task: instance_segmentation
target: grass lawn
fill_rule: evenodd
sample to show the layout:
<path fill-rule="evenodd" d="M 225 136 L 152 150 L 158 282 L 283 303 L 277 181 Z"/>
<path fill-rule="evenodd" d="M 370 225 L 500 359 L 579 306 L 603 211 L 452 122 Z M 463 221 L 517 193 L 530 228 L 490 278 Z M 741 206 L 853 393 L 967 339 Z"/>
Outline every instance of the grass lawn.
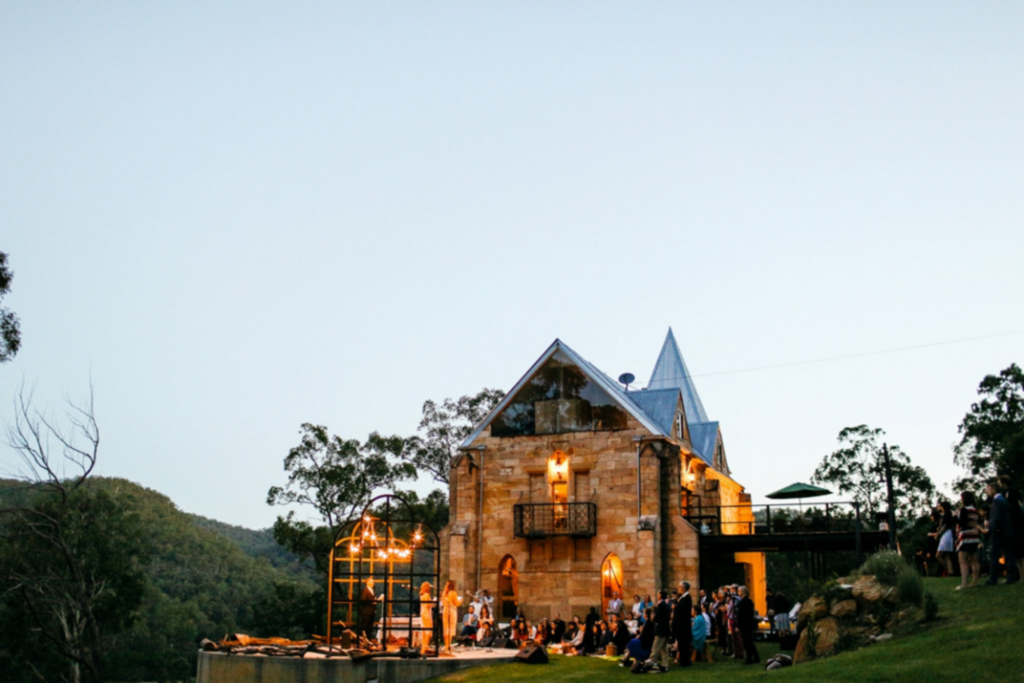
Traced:
<path fill-rule="evenodd" d="M 1024 681 L 1024 585 L 982 587 L 964 591 L 954 590 L 960 579 L 925 579 L 925 587 L 936 595 L 940 604 L 939 617 L 917 634 L 871 645 L 861 650 L 770 672 L 757 665 L 747 666 L 730 659 L 717 659 L 713 664 L 697 663 L 688 669 L 674 668 L 656 679 L 662 681 L 732 681 L 770 678 L 785 682 L 860 681 L 950 681 L 954 683 Z M 584 681 L 629 680 L 635 676 L 612 661 L 589 657 L 565 657 L 554 655 L 548 665 L 529 666 L 515 663 L 469 669 L 432 680 L 441 683 L 514 683 L 518 681 Z M 779 651 L 776 644 L 758 643 L 758 649 L 763 662 Z"/>

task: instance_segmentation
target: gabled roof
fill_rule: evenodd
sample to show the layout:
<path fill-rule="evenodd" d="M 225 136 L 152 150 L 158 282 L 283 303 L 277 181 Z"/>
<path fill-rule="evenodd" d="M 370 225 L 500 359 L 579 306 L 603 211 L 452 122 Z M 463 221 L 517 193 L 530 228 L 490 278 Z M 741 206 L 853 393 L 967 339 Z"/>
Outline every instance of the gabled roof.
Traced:
<path fill-rule="evenodd" d="M 557 338 L 521 378 L 496 407 L 478 424 L 474 430 L 460 445 L 464 448 L 470 446 L 473 442 L 501 411 L 514 399 L 516 395 L 541 367 L 548 360 L 557 352 L 561 351 L 591 379 L 613 398 L 620 406 L 640 422 L 642 426 L 653 434 L 661 436 L 670 436 L 672 423 L 670 418 L 668 430 L 665 430 L 631 399 L 632 392 L 628 395 L 621 386 Z"/>
<path fill-rule="evenodd" d="M 719 435 L 719 423 L 716 421 L 712 422 L 707 422 L 689 423 L 691 443 L 695 452 L 708 464 L 714 467 L 714 457 Z"/>
<path fill-rule="evenodd" d="M 708 418 L 692 380 L 691 376 L 677 345 L 673 332 L 670 327 L 648 384 L 648 390 L 672 388 L 676 388 L 682 393 L 687 420 L 690 424 L 708 422 Z"/>

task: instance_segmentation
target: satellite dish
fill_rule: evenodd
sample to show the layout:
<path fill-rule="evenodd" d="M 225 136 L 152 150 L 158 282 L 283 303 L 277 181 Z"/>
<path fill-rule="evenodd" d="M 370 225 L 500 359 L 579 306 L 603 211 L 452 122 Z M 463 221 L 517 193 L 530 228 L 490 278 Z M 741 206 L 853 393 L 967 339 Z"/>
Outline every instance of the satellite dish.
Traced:
<path fill-rule="evenodd" d="M 635 382 L 635 376 L 631 373 L 626 373 L 620 374 L 618 381 L 626 386 L 627 390 L 630 383 Z"/>

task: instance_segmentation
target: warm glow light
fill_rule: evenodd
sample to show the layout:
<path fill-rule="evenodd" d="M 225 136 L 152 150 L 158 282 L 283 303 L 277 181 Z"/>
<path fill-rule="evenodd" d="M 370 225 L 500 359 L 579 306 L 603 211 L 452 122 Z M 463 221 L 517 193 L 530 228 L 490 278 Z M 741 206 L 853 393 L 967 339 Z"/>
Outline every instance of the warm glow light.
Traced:
<path fill-rule="evenodd" d="M 351 545 L 350 546 L 350 551 L 353 555 L 354 554 L 359 552 L 360 548 L 357 544 L 353 544 Z"/>

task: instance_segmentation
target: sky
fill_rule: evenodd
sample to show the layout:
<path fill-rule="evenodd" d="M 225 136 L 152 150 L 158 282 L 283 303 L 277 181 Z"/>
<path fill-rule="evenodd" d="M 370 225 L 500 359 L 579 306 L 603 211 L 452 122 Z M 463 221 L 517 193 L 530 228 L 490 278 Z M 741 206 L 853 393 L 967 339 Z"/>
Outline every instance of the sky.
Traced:
<path fill-rule="evenodd" d="M 186 511 L 253 528 L 268 527 L 282 510 L 266 506 L 267 488 L 284 483 L 282 461 L 306 421 L 346 438 L 415 432 L 423 401 L 511 387 L 556 337 L 613 377 L 628 371 L 645 383 L 671 325 L 711 420 L 720 421 L 732 474 L 757 500 L 792 481 L 807 481 L 844 426 L 878 426 L 941 486 L 956 476 L 951 447 L 983 377 L 1024 359 L 1024 126 L 1024 4 L 932 2 L 519 2 L 96 3 L 5 2 L 0 5 L 0 246 L 16 276 L 2 304 L 20 315 L 24 345 L 15 360 L 0 366 L 0 417 L 10 421 L 19 387 L 34 389 L 37 406 L 53 411 L 93 390 L 102 439 L 98 471 L 159 490 Z M 16 470 L 16 457 L 3 448 L 0 468 Z"/>

